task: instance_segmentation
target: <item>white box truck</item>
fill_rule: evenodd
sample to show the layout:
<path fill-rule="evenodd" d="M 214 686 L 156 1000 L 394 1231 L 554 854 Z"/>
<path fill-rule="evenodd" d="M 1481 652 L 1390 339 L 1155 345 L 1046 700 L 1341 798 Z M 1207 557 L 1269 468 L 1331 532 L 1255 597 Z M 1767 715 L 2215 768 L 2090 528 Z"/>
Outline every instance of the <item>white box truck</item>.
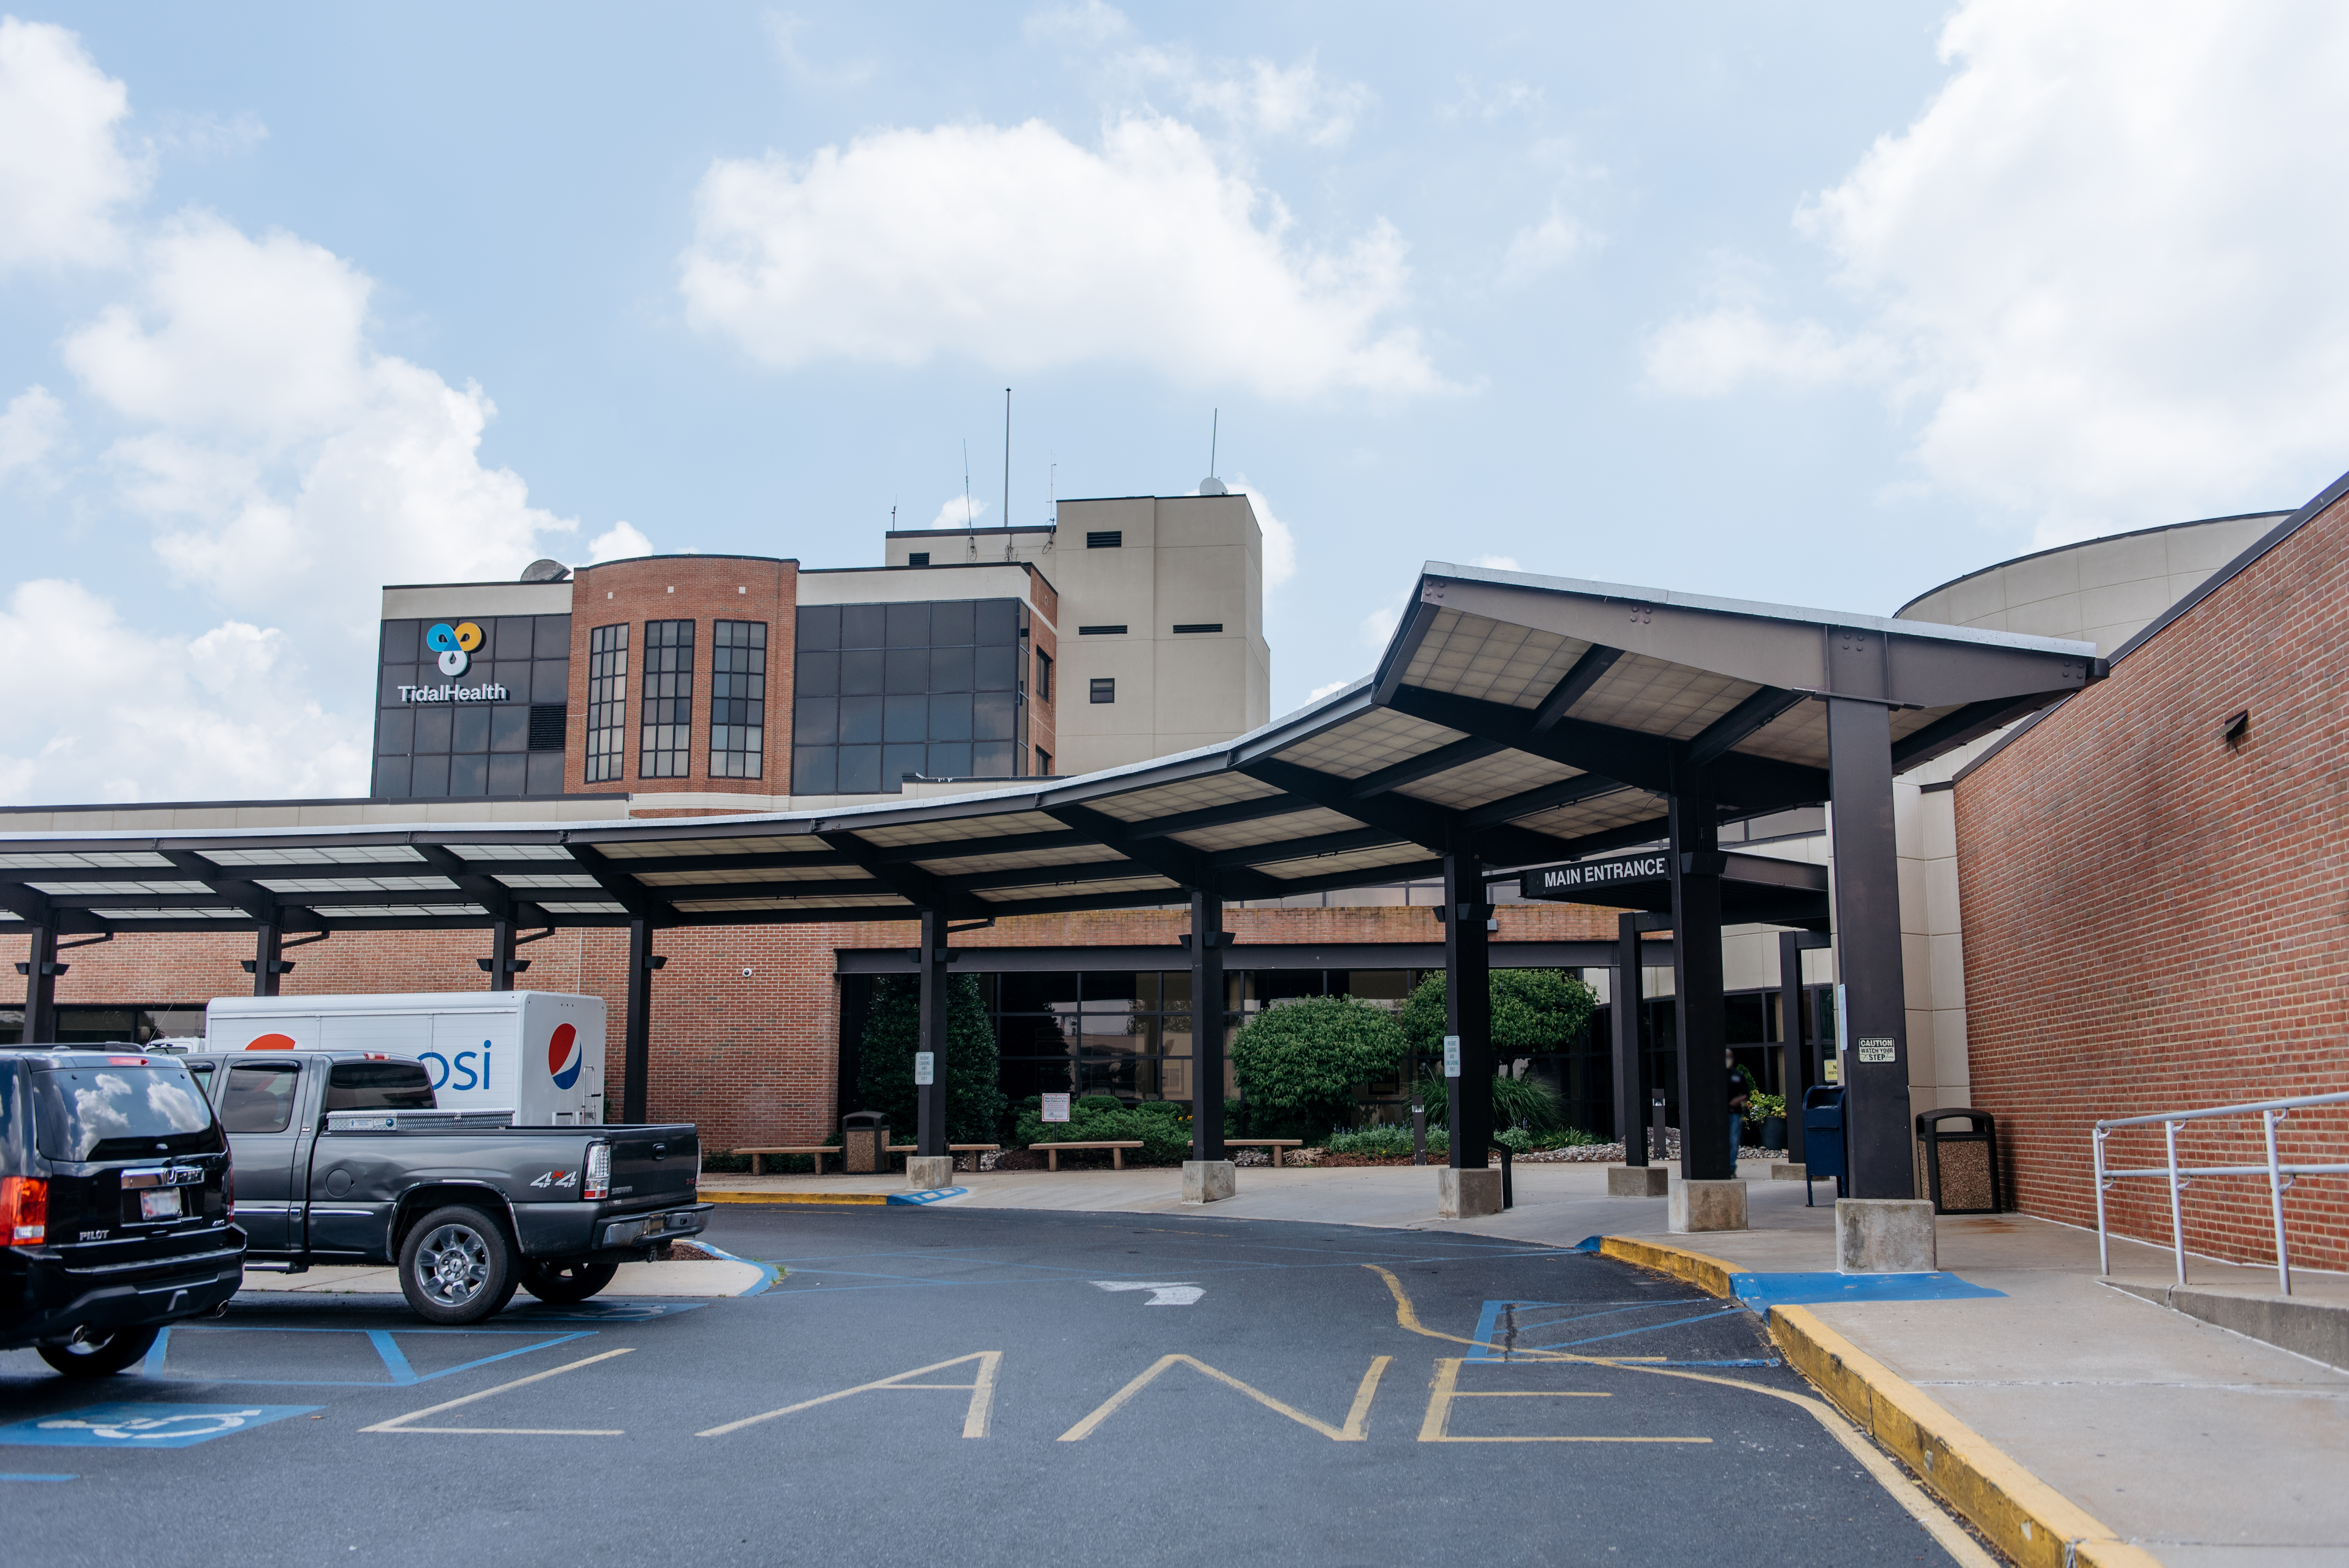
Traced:
<path fill-rule="evenodd" d="M 516 1126 L 587 1125 L 603 1123 L 606 1006 L 601 997 L 532 991 L 214 998 L 208 1006 L 204 1053 L 257 1049 L 360 1050 L 417 1059 L 430 1072 L 437 1105 L 447 1110 L 512 1110 Z"/>

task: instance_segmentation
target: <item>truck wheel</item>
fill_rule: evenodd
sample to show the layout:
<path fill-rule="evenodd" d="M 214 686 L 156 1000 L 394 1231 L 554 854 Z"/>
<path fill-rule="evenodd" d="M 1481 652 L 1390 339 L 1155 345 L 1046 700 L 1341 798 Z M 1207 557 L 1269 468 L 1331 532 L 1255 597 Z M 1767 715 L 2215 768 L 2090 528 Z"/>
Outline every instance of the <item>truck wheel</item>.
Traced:
<path fill-rule="evenodd" d="M 486 1212 L 459 1204 L 431 1212 L 411 1230 L 399 1253 L 398 1276 L 403 1295 L 416 1314 L 436 1324 L 459 1325 L 479 1321 L 500 1312 L 512 1298 L 518 1280 L 513 1252 L 501 1226 Z"/>
<path fill-rule="evenodd" d="M 616 1275 L 617 1263 L 573 1260 L 530 1260 L 525 1263 L 521 1280 L 522 1288 L 545 1303 L 564 1305 L 582 1302 L 604 1290 Z"/>
<path fill-rule="evenodd" d="M 160 1334 L 156 1326 L 119 1330 L 106 1336 L 94 1336 L 76 1343 L 45 1344 L 38 1346 L 39 1355 L 53 1369 L 72 1377 L 97 1377 L 117 1374 L 145 1357 Z"/>

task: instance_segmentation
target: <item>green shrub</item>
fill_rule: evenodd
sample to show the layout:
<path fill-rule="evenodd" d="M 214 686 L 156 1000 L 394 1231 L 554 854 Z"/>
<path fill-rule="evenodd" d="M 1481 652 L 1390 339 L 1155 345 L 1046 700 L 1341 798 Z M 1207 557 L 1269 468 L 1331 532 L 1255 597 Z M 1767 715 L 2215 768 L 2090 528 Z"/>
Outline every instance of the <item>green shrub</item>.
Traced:
<path fill-rule="evenodd" d="M 1252 1111 L 1293 1112 L 1327 1127 L 1352 1104 L 1355 1087 L 1393 1069 L 1406 1049 L 1404 1033 L 1386 1008 L 1349 996 L 1317 996 L 1286 1002 L 1258 1013 L 1239 1030 L 1231 1046 L 1231 1061 Z"/>
<path fill-rule="evenodd" d="M 1045 1123 L 1040 1118 L 1040 1098 L 1031 1096 L 1018 1105 L 1015 1124 L 1015 1140 L 1021 1148 L 1038 1142 L 1123 1140 L 1140 1140 L 1144 1145 L 1136 1157 L 1155 1161 L 1186 1160 L 1191 1147 L 1191 1119 L 1187 1105 L 1175 1101 L 1144 1101 L 1130 1106 L 1113 1096 L 1092 1094 L 1072 1101 L 1068 1123 Z"/>
<path fill-rule="evenodd" d="M 1581 1035 L 1597 1006 L 1596 992 L 1578 979 L 1556 970 L 1495 969 L 1490 972 L 1489 987 L 1492 1007 L 1492 1042 L 1498 1055 L 1522 1056 L 1557 1049 Z M 1439 1052 L 1445 1032 L 1446 975 L 1439 969 L 1429 974 L 1415 989 L 1402 1013 L 1402 1024 L 1412 1048 L 1423 1052 Z"/>
<path fill-rule="evenodd" d="M 1496 1128 L 1522 1128 L 1536 1135 L 1558 1133 L 1566 1130 L 1563 1109 L 1556 1091 L 1541 1080 L 1496 1075 L 1492 1081 L 1494 1120 Z M 1431 1073 L 1422 1078 L 1417 1088 L 1431 1123 L 1442 1120 L 1448 1124 L 1448 1080 Z"/>
<path fill-rule="evenodd" d="M 991 1142 L 999 1140 L 1007 1102 L 999 1086 L 999 1053 L 975 975 L 953 975 L 947 982 L 947 1046 L 946 1063 L 947 1140 L 951 1142 Z M 885 1114 L 895 1141 L 910 1141 L 919 1126 L 913 1064 L 920 1036 L 918 984 L 912 976 L 876 978 L 863 1038 L 857 1089 L 864 1109 Z"/>
<path fill-rule="evenodd" d="M 1406 1126 L 1387 1125 L 1331 1132 L 1326 1144 L 1331 1153 L 1390 1157 L 1408 1157 L 1413 1152 L 1411 1129 Z M 1431 1157 L 1448 1154 L 1448 1138 L 1443 1128 L 1432 1127 L 1428 1130 L 1426 1147 Z"/>

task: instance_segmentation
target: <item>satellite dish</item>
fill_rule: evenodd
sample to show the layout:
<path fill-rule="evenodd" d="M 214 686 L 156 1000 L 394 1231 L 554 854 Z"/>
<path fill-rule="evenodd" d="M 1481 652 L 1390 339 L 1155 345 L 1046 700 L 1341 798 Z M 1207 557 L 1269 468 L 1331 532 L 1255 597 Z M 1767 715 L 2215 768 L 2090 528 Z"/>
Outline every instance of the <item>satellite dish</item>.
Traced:
<path fill-rule="evenodd" d="M 1209 477 L 1200 482 L 1198 493 L 1204 496 L 1221 496 L 1228 493 L 1226 487 L 1218 478 Z"/>
<path fill-rule="evenodd" d="M 559 562 L 545 557 L 533 561 L 522 573 L 520 581 L 525 583 L 555 583 L 563 581 L 570 575 L 570 569 Z"/>

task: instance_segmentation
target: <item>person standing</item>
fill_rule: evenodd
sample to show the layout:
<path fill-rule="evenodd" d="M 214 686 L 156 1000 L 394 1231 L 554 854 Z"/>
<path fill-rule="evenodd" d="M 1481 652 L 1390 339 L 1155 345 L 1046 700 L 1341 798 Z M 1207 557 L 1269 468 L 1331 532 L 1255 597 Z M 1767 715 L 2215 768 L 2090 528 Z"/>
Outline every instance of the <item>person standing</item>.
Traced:
<path fill-rule="evenodd" d="M 1728 1141 L 1733 1176 L 1742 1150 L 1743 1130 L 1752 1091 L 1751 1081 L 1744 1069 L 1736 1063 L 1733 1051 L 1724 1049 L 1728 1099 L 1729 1120 Z"/>

